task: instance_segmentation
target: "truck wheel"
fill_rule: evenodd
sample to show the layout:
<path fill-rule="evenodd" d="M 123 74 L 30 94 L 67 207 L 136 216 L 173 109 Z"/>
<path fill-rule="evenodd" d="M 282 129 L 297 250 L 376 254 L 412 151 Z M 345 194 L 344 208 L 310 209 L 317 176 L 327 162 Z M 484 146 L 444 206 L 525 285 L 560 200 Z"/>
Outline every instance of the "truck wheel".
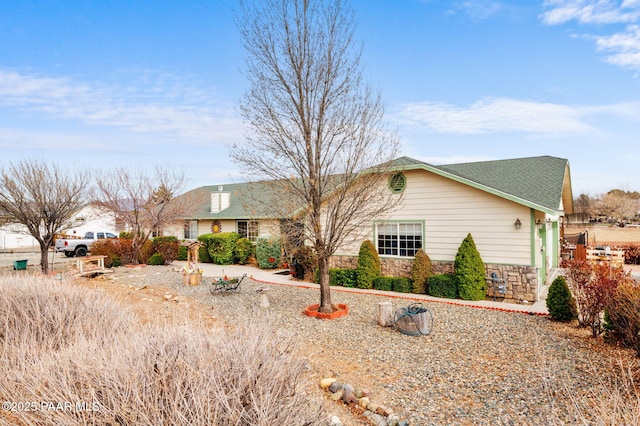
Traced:
<path fill-rule="evenodd" d="M 65 256 L 70 258 L 71 257 L 75 256 L 74 255 L 74 252 L 64 251 Z"/>
<path fill-rule="evenodd" d="M 75 249 L 75 254 L 77 257 L 81 257 L 86 256 L 87 252 L 87 249 L 84 247 L 79 247 Z"/>

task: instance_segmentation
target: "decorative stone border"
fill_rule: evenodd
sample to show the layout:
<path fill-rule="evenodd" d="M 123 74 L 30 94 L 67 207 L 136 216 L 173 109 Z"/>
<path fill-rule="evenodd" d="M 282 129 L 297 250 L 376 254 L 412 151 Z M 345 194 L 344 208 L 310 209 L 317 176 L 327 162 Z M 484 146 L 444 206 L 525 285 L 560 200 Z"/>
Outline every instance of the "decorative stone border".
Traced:
<path fill-rule="evenodd" d="M 329 398 L 333 401 L 342 401 L 346 404 L 354 407 L 361 412 L 364 417 L 373 425 L 380 426 L 410 426 L 406 420 L 401 420 L 399 416 L 389 407 L 371 401 L 370 396 L 370 391 L 365 389 L 361 390 L 357 390 L 351 385 L 347 383 L 340 383 L 334 378 L 325 378 L 320 381 L 320 387 L 330 392 Z M 334 422 L 333 424 L 337 426 L 339 423 Z"/>
<path fill-rule="evenodd" d="M 337 304 L 338 309 L 331 313 L 324 313 L 318 312 L 319 304 L 312 304 L 314 305 L 307 306 L 304 311 L 304 314 L 310 317 L 314 317 L 320 319 L 336 319 L 348 315 L 348 306 L 345 304 Z"/>

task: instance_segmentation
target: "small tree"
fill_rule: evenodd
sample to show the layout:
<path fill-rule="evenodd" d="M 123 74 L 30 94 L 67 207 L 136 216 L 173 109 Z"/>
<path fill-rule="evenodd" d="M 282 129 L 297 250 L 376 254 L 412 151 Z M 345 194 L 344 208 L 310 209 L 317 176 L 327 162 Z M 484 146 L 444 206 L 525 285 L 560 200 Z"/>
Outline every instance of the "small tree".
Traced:
<path fill-rule="evenodd" d="M 618 286 L 631 280 L 630 276 L 622 267 L 612 266 L 607 262 L 598 263 L 594 264 L 585 260 L 573 260 L 565 263 L 568 272 L 569 284 L 576 301 L 578 309 L 578 319 L 581 326 L 591 327 L 592 337 L 596 337 L 603 331 L 602 324 L 602 313 L 611 301 Z"/>
<path fill-rule="evenodd" d="M 557 321 L 571 321 L 577 318 L 577 309 L 575 300 L 572 295 L 564 277 L 560 276 L 554 280 L 549 288 L 546 303 L 551 318 Z"/>
<path fill-rule="evenodd" d="M 356 273 L 358 285 L 358 288 L 367 289 L 373 288 L 373 281 L 375 278 L 380 276 L 380 259 L 373 243 L 369 240 L 365 240 L 361 245 L 359 253 L 358 262 Z"/>
<path fill-rule="evenodd" d="M 429 256 L 421 249 L 416 252 L 413 264 L 412 265 L 411 274 L 412 288 L 414 293 L 423 294 L 427 294 L 428 280 L 432 273 L 432 268 Z"/>
<path fill-rule="evenodd" d="M 458 292 L 460 297 L 464 300 L 484 300 L 486 296 L 486 289 L 485 270 L 484 263 L 477 249 L 474 241 L 470 233 L 462 242 L 455 257 L 454 266 L 455 275 L 458 282 Z"/>
<path fill-rule="evenodd" d="M 40 248 L 40 268 L 45 275 L 48 271 L 48 249 L 52 246 L 55 235 L 70 227 L 70 220 L 80 207 L 85 204 L 90 175 L 87 171 L 72 171 L 67 168 L 63 171 L 58 166 L 41 161 L 33 160 L 24 160 L 4 168 L 0 172 L 0 216 L 4 222 L 24 225 L 24 230 L 19 231 L 35 238 Z"/>
<path fill-rule="evenodd" d="M 194 207 L 194 201 L 183 197 L 179 202 L 174 202 L 174 198 L 178 192 L 182 190 L 185 182 L 184 174 L 157 167 L 152 175 L 142 171 L 134 172 L 121 168 L 100 175 L 96 183 L 96 202 L 102 209 L 113 213 L 118 221 L 129 227 L 132 235 L 133 262 L 137 263 L 143 246 L 149 239 L 153 232 L 161 231 L 163 227 L 170 225 L 186 216 Z"/>

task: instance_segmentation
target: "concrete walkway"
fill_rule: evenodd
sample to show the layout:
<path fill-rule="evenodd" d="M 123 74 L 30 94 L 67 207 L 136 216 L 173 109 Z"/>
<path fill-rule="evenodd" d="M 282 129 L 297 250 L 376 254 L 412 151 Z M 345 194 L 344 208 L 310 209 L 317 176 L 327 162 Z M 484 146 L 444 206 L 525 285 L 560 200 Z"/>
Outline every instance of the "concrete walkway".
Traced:
<path fill-rule="evenodd" d="M 339 287 L 331 287 L 332 292 L 345 292 L 358 293 L 411 300 L 433 302 L 512 312 L 519 312 L 534 315 L 547 315 L 546 300 L 542 300 L 531 304 L 521 304 L 487 300 L 483 301 L 469 301 L 454 299 L 437 298 L 428 295 L 408 293 L 402 293 L 374 290 L 368 290 Z M 221 277 L 225 275 L 232 277 L 237 277 L 246 274 L 253 279 L 266 284 L 285 285 L 307 288 L 320 289 L 318 284 L 293 279 L 290 275 L 286 274 L 287 270 L 278 269 L 274 270 L 264 270 L 253 266 L 239 265 L 228 265 L 224 266 L 207 263 L 201 263 L 197 265 L 203 270 L 203 277 Z M 171 264 L 177 268 L 183 267 L 186 262 L 182 261 L 176 261 Z"/>

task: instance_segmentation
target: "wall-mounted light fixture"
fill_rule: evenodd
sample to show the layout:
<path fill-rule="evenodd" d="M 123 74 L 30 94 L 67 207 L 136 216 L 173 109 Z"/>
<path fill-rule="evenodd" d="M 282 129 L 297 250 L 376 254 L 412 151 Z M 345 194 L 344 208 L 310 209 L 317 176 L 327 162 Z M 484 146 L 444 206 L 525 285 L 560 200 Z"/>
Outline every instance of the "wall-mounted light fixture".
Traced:
<path fill-rule="evenodd" d="M 542 229 L 543 223 L 544 222 L 540 219 L 537 219 L 535 223 L 538 229 Z"/>
<path fill-rule="evenodd" d="M 520 229 L 520 228 L 522 224 L 519 218 L 517 218 L 514 224 L 514 225 L 516 229 L 516 230 Z"/>

